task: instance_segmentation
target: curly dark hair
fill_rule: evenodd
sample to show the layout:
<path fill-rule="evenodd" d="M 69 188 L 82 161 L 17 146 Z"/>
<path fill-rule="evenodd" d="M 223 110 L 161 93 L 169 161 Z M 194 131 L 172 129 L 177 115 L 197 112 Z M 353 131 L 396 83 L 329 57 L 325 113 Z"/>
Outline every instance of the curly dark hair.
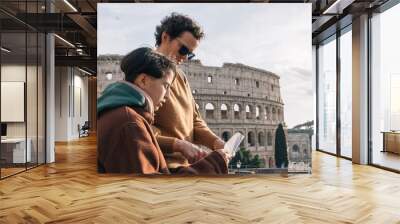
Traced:
<path fill-rule="evenodd" d="M 146 47 L 142 47 L 134 50 L 126 55 L 121 61 L 120 66 L 125 75 L 125 80 L 133 83 L 138 76 L 142 73 L 144 73 L 158 79 L 163 77 L 168 70 L 172 70 L 175 75 L 176 64 L 172 61 L 166 57 L 154 51 L 150 48 Z"/>
<path fill-rule="evenodd" d="M 190 32 L 198 41 L 204 37 L 204 33 L 203 30 L 198 23 L 189 17 L 175 12 L 172 13 L 172 14 L 163 18 L 160 25 L 156 26 L 155 36 L 156 42 L 156 46 L 160 46 L 161 44 L 161 36 L 163 32 L 165 32 L 173 39 L 179 36 L 184 32 L 186 31 Z"/>

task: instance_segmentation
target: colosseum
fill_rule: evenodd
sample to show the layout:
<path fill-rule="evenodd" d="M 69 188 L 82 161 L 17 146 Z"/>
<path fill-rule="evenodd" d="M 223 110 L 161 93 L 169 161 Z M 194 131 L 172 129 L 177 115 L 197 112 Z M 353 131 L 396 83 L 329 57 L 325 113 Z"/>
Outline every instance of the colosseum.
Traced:
<path fill-rule="evenodd" d="M 187 77 L 192 89 L 192 93 L 194 97 L 201 115 L 205 119 L 212 131 L 225 140 L 229 139 L 234 133 L 239 132 L 245 136 L 242 146 L 251 151 L 253 155 L 258 154 L 264 161 L 266 168 L 275 167 L 274 156 L 274 147 L 275 131 L 279 123 L 284 124 L 284 105 L 280 93 L 279 76 L 271 72 L 241 64 L 225 63 L 221 67 L 205 66 L 198 60 L 194 60 L 180 65 Z M 122 56 L 116 55 L 104 55 L 98 57 L 98 93 L 100 93 L 108 84 L 117 80 L 122 80 L 124 76 L 119 67 L 119 62 Z"/>

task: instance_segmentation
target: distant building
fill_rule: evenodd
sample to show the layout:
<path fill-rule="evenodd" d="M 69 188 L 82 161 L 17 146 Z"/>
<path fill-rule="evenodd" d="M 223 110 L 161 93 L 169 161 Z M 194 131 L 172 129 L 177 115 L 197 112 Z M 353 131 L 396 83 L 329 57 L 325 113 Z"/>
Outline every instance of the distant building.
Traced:
<path fill-rule="evenodd" d="M 289 170 L 294 171 L 311 171 L 312 153 L 312 147 L 311 142 L 312 138 L 312 134 L 310 134 L 310 130 L 288 130 L 287 141 L 288 145 L 288 150 Z"/>
<path fill-rule="evenodd" d="M 120 66 L 120 62 L 123 56 L 119 55 L 100 55 L 99 57 L 98 55 L 97 63 L 98 67 L 97 69 L 98 73 L 97 80 L 97 95 L 99 96 L 100 94 L 109 84 L 119 80 L 123 80 L 124 78 L 124 73 L 121 71 Z"/>

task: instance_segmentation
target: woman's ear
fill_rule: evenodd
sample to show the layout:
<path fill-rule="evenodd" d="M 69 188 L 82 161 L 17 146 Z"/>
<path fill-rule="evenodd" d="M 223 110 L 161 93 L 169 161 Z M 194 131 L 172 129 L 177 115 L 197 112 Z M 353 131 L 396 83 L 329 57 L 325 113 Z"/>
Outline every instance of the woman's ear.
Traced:
<path fill-rule="evenodd" d="M 139 74 L 135 80 L 134 84 L 135 83 L 138 86 L 143 89 L 146 87 L 147 82 L 147 78 L 145 74 L 144 73 L 140 73 L 142 74 Z"/>

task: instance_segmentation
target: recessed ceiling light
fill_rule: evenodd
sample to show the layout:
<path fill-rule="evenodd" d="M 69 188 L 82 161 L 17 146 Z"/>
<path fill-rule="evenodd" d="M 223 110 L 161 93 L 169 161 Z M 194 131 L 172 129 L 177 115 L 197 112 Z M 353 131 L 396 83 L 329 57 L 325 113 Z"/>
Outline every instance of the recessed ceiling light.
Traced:
<path fill-rule="evenodd" d="M 69 0 L 64 0 L 64 1 L 73 11 L 78 12 L 78 10 L 69 2 L 67 1 Z"/>
<path fill-rule="evenodd" d="M 70 42 L 60 36 L 56 34 L 53 35 L 68 45 L 74 48 L 75 48 L 75 45 L 74 45 Z"/>
<path fill-rule="evenodd" d="M 7 53 L 10 53 L 12 51 L 4 47 L 1 47 L 1 51 L 3 51 Z"/>
<path fill-rule="evenodd" d="M 78 67 L 78 71 L 79 70 L 84 73 L 90 76 L 93 75 L 91 73 Z"/>

